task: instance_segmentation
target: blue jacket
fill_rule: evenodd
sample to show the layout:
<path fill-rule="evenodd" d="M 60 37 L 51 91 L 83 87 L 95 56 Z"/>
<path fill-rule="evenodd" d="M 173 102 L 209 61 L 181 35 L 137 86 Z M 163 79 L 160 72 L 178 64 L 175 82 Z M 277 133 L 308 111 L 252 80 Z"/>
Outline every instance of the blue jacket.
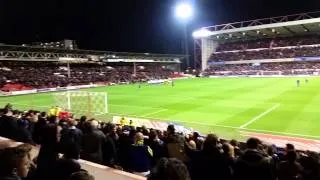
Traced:
<path fill-rule="evenodd" d="M 142 144 L 135 144 L 131 145 L 129 150 L 130 162 L 130 170 L 134 171 L 135 172 L 146 172 L 150 170 L 151 168 L 151 162 L 153 153 L 150 147 Z"/>

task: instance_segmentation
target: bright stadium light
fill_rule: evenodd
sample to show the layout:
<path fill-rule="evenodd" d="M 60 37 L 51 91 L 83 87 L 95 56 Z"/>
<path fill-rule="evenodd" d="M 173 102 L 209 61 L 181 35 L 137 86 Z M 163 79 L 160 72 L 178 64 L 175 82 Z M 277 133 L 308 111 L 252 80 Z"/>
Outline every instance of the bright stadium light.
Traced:
<path fill-rule="evenodd" d="M 191 18 L 193 14 L 193 9 L 191 5 L 185 2 L 180 2 L 182 3 L 177 4 L 175 9 L 175 13 L 176 17 L 183 20 L 187 20 Z"/>
<path fill-rule="evenodd" d="M 201 30 L 194 31 L 192 34 L 193 37 L 196 38 L 207 37 L 213 34 L 212 33 L 212 32 L 206 29 L 199 29 Z M 217 39 L 219 39 L 219 36 L 217 36 Z"/>
<path fill-rule="evenodd" d="M 175 16 L 184 26 L 184 51 L 186 58 L 186 64 L 188 68 L 190 65 L 189 57 L 188 40 L 188 24 L 191 19 L 193 15 L 193 9 L 192 5 L 185 0 L 180 0 L 180 2 L 175 5 L 174 12 Z"/>

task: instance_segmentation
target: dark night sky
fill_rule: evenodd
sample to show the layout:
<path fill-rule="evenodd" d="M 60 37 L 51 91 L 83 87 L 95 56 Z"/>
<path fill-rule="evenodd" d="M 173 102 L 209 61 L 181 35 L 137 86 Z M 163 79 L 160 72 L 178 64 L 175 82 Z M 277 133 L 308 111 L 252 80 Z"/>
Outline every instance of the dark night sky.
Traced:
<path fill-rule="evenodd" d="M 28 43 L 36 41 L 55 41 L 67 38 L 76 40 L 80 48 L 87 49 L 107 50 L 137 52 L 177 53 L 181 52 L 182 27 L 173 16 L 173 7 L 176 0 L 0 0 L 0 42 L 11 44 L 17 44 Z M 230 22 L 283 15 L 304 12 L 320 10 L 320 0 L 191 0 L 194 4 L 196 12 L 195 16 L 189 26 L 190 38 L 192 30 L 199 27 Z"/>

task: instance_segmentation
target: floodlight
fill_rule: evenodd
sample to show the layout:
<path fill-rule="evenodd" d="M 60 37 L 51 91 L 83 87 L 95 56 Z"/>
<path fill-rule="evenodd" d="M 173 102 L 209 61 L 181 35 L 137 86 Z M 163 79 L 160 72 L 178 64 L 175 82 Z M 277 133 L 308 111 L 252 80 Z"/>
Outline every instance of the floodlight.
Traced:
<path fill-rule="evenodd" d="M 192 34 L 192 36 L 195 38 L 207 37 L 213 34 L 212 33 L 212 32 L 206 29 L 201 29 L 197 31 L 194 31 Z M 219 36 L 216 37 L 219 38 Z"/>
<path fill-rule="evenodd" d="M 184 25 L 184 49 L 186 56 L 186 64 L 188 68 L 189 66 L 189 58 L 188 41 L 188 31 L 187 29 L 188 23 L 193 15 L 193 8 L 190 3 L 181 0 L 180 3 L 176 4 L 175 9 L 175 15 L 177 19 L 181 21 Z"/>
<path fill-rule="evenodd" d="M 193 13 L 193 9 L 191 5 L 185 2 L 184 2 L 177 4 L 175 8 L 175 14 L 177 18 L 184 20 L 190 19 L 192 17 Z"/>

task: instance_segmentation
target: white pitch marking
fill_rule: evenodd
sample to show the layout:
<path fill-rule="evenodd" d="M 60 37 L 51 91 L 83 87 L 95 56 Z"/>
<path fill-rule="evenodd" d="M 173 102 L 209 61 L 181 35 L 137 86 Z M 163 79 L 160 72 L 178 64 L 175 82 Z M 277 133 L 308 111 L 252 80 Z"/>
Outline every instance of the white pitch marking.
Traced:
<path fill-rule="evenodd" d="M 249 121 L 239 127 L 241 129 L 245 128 L 246 127 L 251 124 L 257 120 L 258 120 L 262 117 L 266 115 L 274 110 L 280 106 L 280 104 L 276 104 L 270 108 L 257 116 L 256 116 Z"/>
<path fill-rule="evenodd" d="M 320 138 L 320 136 L 307 135 L 295 133 L 291 133 L 285 132 L 275 131 L 260 129 L 240 128 L 239 127 L 223 125 L 206 123 L 194 122 L 190 121 L 176 120 L 170 119 L 160 118 L 161 120 L 171 122 L 177 122 L 190 124 L 207 126 L 211 126 L 225 128 L 233 129 L 238 130 L 245 130 L 248 132 L 253 131 L 251 132 L 266 133 L 270 133 L 274 135 L 274 134 L 291 135 L 288 137 L 294 137 L 294 136 L 310 138 Z M 142 116 L 131 114 L 124 114 L 114 113 L 109 113 L 109 114 L 114 115 L 127 116 L 136 117 L 138 118 Z"/>
<path fill-rule="evenodd" d="M 146 117 L 152 115 L 157 114 L 161 112 L 167 111 L 167 109 L 160 109 L 160 110 L 149 113 L 143 115 L 140 117 Z"/>

